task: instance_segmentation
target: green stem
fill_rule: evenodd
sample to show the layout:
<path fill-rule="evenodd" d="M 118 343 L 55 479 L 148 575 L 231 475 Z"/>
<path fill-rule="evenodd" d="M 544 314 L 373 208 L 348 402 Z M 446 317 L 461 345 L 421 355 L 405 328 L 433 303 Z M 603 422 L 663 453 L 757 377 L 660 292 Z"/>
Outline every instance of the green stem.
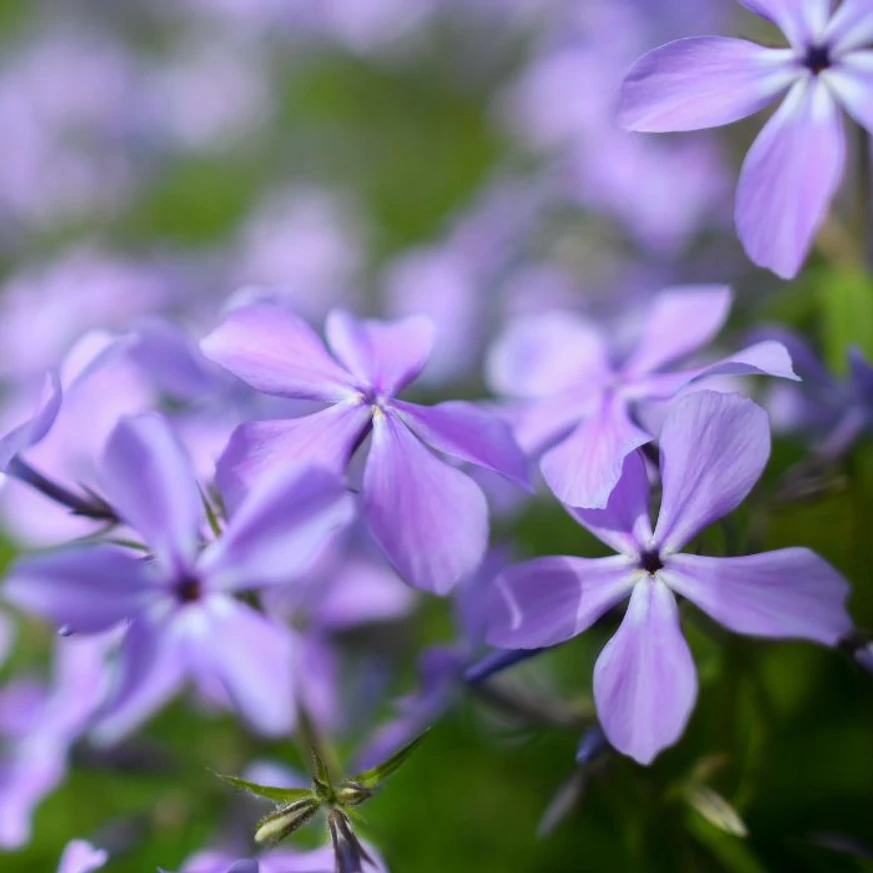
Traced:
<path fill-rule="evenodd" d="M 873 156 L 871 156 L 871 139 L 864 127 L 856 124 L 856 138 L 858 167 L 856 212 L 855 219 L 858 237 L 858 249 L 862 262 L 869 273 L 873 274 Z"/>

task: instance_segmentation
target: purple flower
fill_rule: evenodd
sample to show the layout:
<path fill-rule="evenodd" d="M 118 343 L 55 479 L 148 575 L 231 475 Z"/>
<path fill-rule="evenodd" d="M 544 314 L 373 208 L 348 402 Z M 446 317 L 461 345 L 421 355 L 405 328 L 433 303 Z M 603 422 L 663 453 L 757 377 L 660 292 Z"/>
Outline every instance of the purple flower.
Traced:
<path fill-rule="evenodd" d="M 766 413 L 742 396 L 699 391 L 677 401 L 666 420 L 660 439 L 663 492 L 659 517 L 653 531 L 648 514 L 649 486 L 641 454 L 631 454 L 625 461 L 622 477 L 605 510 L 573 512 L 577 521 L 620 554 L 609 558 L 544 557 L 505 571 L 494 586 L 489 641 L 507 648 L 533 648 L 556 645 L 590 628 L 605 612 L 631 596 L 623 622 L 598 659 L 594 674 L 594 695 L 600 721 L 612 746 L 646 765 L 681 736 L 697 696 L 697 680 L 691 653 L 681 631 L 676 595 L 683 596 L 721 624 L 736 632 L 762 637 L 806 639 L 833 646 L 853 627 L 843 605 L 849 589 L 844 579 L 822 559 L 806 549 L 792 548 L 750 556 L 714 558 L 680 552 L 699 532 L 740 505 L 760 476 L 769 457 L 770 441 Z"/>
<path fill-rule="evenodd" d="M 31 821 L 36 806 L 62 782 L 67 771 L 69 751 L 89 725 L 106 692 L 105 655 L 109 641 L 104 637 L 83 639 L 59 639 L 56 645 L 52 686 L 22 678 L 8 684 L 0 692 L 0 737 L 3 741 L 4 752 L 0 759 L 0 846 L 11 849 L 25 845 L 31 838 Z"/>
<path fill-rule="evenodd" d="M 225 851 L 204 851 L 191 856 L 184 864 L 178 873 L 334 873 L 336 862 L 334 850 L 329 846 L 309 851 L 297 851 L 289 849 L 275 849 L 261 853 L 255 860 L 235 861 L 236 856 Z M 365 844 L 368 852 L 376 860 L 376 865 L 370 868 L 375 873 L 387 873 L 387 868 L 379 856 L 369 844 Z"/>
<path fill-rule="evenodd" d="M 258 730 L 271 734 L 287 733 L 293 722 L 293 637 L 288 630 L 232 596 L 237 592 L 288 582 L 305 569 L 336 529 L 350 520 L 353 503 L 338 480 L 324 471 L 308 470 L 274 479 L 268 486 L 253 490 L 234 512 L 220 537 L 202 546 L 207 513 L 190 462 L 163 418 L 151 413 L 122 420 L 108 442 L 102 465 L 102 488 L 113 509 L 144 541 L 149 557 L 109 544 L 87 545 L 24 559 L 14 568 L 5 593 L 11 601 L 74 632 L 94 633 L 129 620 L 120 657 L 119 678 L 98 724 L 98 735 L 105 740 L 116 738 L 140 722 L 174 694 L 187 676 L 209 693 L 217 686 L 223 689 L 233 706 Z"/>
<path fill-rule="evenodd" d="M 73 840 L 66 847 L 61 858 L 57 873 L 90 873 L 103 867 L 109 859 L 106 850 L 96 848 L 84 840 Z"/>
<path fill-rule="evenodd" d="M 461 461 L 492 469 L 523 485 L 527 485 L 526 463 L 505 422 L 468 402 L 449 402 L 427 408 L 395 398 L 419 374 L 430 354 L 433 328 L 427 319 L 414 317 L 394 322 L 362 321 L 343 311 L 333 311 L 327 318 L 326 334 L 334 357 L 330 356 L 319 338 L 300 318 L 281 308 L 261 304 L 233 312 L 202 344 L 205 354 L 260 391 L 278 396 L 306 399 L 330 404 L 317 413 L 289 420 L 256 422 L 242 425 L 235 433 L 219 465 L 218 479 L 224 493 L 233 501 L 254 482 L 290 465 L 317 463 L 338 472 L 345 470 L 353 453 L 368 435 L 372 436 L 363 477 L 363 503 L 373 536 L 401 575 L 416 587 L 442 595 L 475 569 L 484 555 L 488 538 L 488 512 L 484 494 L 470 477 L 436 457 L 430 448 Z"/>
<path fill-rule="evenodd" d="M 666 290 L 655 296 L 636 347 L 621 362 L 600 328 L 580 316 L 563 311 L 515 321 L 493 347 L 488 362 L 488 380 L 495 391 L 522 401 L 513 416 L 518 440 L 527 452 L 544 453 L 540 465 L 547 484 L 562 502 L 579 508 L 603 508 L 619 479 L 626 456 L 653 438 L 632 417 L 640 402 L 667 399 L 695 380 L 718 374 L 763 374 L 795 379 L 788 354 L 781 344 L 771 341 L 758 343 L 708 366 L 675 371 L 669 366 L 699 350 L 714 337 L 727 318 L 731 303 L 730 289 L 714 285 Z"/>
<path fill-rule="evenodd" d="M 766 48 L 744 40 L 709 36 L 679 40 L 652 51 L 639 60 L 626 77 L 619 117 L 624 127 L 641 132 L 690 131 L 727 124 L 757 112 L 786 91 L 786 99 L 766 125 L 745 160 L 739 183 L 736 207 L 737 232 L 752 261 L 787 279 L 797 274 L 843 176 L 846 148 L 840 105 L 868 130 L 873 130 L 873 50 L 873 17 L 868 0 L 844 0 L 833 14 L 830 0 L 740 0 L 741 4 L 780 27 L 791 45 L 787 48 Z"/>
<path fill-rule="evenodd" d="M 18 454 L 40 442 L 48 433 L 59 413 L 62 401 L 62 391 L 59 376 L 56 371 L 51 371 L 46 375 L 40 399 L 34 412 L 24 421 L 0 437 L 0 473 L 5 473 Z"/>

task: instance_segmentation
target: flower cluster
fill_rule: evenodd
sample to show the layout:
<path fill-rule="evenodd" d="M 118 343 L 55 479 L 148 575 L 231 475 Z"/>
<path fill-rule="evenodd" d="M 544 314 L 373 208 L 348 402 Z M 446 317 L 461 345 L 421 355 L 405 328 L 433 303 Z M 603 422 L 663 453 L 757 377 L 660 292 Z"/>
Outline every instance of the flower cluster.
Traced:
<path fill-rule="evenodd" d="M 841 650 L 857 676 L 870 669 L 873 642 L 847 611 L 853 565 L 834 544 L 778 524 L 780 508 L 866 483 L 863 451 L 873 423 L 873 295 L 864 272 L 868 245 L 846 228 L 838 189 L 852 174 L 846 124 L 857 130 L 860 235 L 873 234 L 869 132 L 873 136 L 873 8 L 869 0 L 740 0 L 751 21 L 783 32 L 780 47 L 695 32 L 724 24 L 728 0 L 572 4 L 363 0 L 290 4 L 192 0 L 157 14 L 162 27 L 192 26 L 221 33 L 219 47 L 195 44 L 160 69 L 95 37 L 61 32 L 0 68 L 0 114 L 31 146 L 18 175 L 0 172 L 0 207 L 19 221 L 56 229 L 99 195 L 93 174 L 101 155 L 132 139 L 149 155 L 149 173 L 129 175 L 124 159 L 106 169 L 104 209 L 115 215 L 171 156 L 240 147 L 241 134 L 281 124 L 270 83 L 275 47 L 344 54 L 358 76 L 379 55 L 389 69 L 434 34 L 460 29 L 482 49 L 459 52 L 455 74 L 489 83 L 491 122 L 525 149 L 535 171 L 510 156 L 432 240 L 392 239 L 341 185 L 272 183 L 246 200 L 252 208 L 215 247 L 123 256 L 90 242 L 37 267 L 21 265 L 0 295 L 0 333 L 9 352 L 0 369 L 0 551 L 8 546 L 0 602 L 0 851 L 37 845 L 42 803 L 81 767 L 188 779 L 209 767 L 208 789 L 234 813 L 210 839 L 156 862 L 183 873 L 362 873 L 389 869 L 359 811 L 409 758 L 432 726 L 469 699 L 494 711 L 478 726 L 499 743 L 498 715 L 515 730 L 565 730 L 581 738 L 574 773 L 542 821 L 546 833 L 576 804 L 590 778 L 618 766 L 635 779 L 668 749 L 694 746 L 692 715 L 710 685 L 729 688 L 728 705 L 742 716 L 731 659 L 742 635 Z M 752 263 L 790 280 L 813 258 L 825 278 L 848 285 L 840 310 L 817 321 L 811 300 L 789 327 L 764 307 L 721 211 L 731 161 L 710 134 L 667 140 L 639 134 L 700 131 L 738 121 L 781 99 L 739 171 L 735 230 Z M 144 834 L 202 804 L 172 795 L 145 815 L 117 820 L 64 848 L 58 873 L 90 873 L 138 849 Z M 705 782 L 730 754 L 709 738 L 696 760 L 654 797 L 670 805 L 679 797 L 725 832 L 745 833 L 739 814 Z M 41 73 L 69 56 L 97 95 L 94 104 L 67 86 L 46 97 Z M 57 192 L 35 164 L 42 152 L 79 167 L 75 190 Z M 165 758 L 159 737 L 183 723 L 205 739 Z M 311 822 L 321 823 L 326 845 L 310 850 L 275 845 Z M 98 137 L 99 148 L 85 159 L 54 134 L 70 126 Z M 292 738 L 313 770 L 305 784 L 287 769 Z M 510 78 L 497 75 L 533 28 L 538 35 Z M 333 740 L 358 762 L 348 777 L 334 764 Z M 18 92 L 43 95 L 46 118 L 20 104 Z M 761 760 L 742 763 L 740 800 Z M 556 663 L 571 664 L 574 692 L 564 691 Z M 217 306 L 214 288 L 237 288 Z"/>

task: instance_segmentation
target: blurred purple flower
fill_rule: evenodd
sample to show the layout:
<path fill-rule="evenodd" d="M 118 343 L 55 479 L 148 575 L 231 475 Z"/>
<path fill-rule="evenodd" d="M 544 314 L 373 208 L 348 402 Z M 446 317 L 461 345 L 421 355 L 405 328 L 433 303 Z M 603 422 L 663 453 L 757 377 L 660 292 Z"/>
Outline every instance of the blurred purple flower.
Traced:
<path fill-rule="evenodd" d="M 232 312 L 202 344 L 205 354 L 263 393 L 330 403 L 320 412 L 294 419 L 243 424 L 235 433 L 219 465 L 219 485 L 232 502 L 256 481 L 290 465 L 317 463 L 341 473 L 348 466 L 350 458 L 368 435 L 372 437 L 363 477 L 363 505 L 373 536 L 401 575 L 415 587 L 445 595 L 461 578 L 474 571 L 486 551 L 488 536 L 488 514 L 485 496 L 471 478 L 433 454 L 431 448 L 461 461 L 492 469 L 527 487 L 526 463 L 504 421 L 470 403 L 452 401 L 427 408 L 395 398 L 419 374 L 430 354 L 433 330 L 427 318 L 411 318 L 395 322 L 361 321 L 345 311 L 334 311 L 328 316 L 326 333 L 334 358 L 307 324 L 289 311 L 261 304 Z"/>
<path fill-rule="evenodd" d="M 49 433 L 27 453 L 27 463 L 63 486 L 94 481 L 107 438 L 122 416 L 141 412 L 154 407 L 159 397 L 146 373 L 131 360 L 127 343 L 97 332 L 85 335 L 65 359 L 61 368 L 63 401 Z M 21 541 L 33 545 L 56 544 L 74 537 L 94 533 L 95 521 L 71 514 L 67 508 L 47 499 L 44 494 L 10 478 L 4 483 L 2 507 L 7 528 Z M 11 406 L 5 414 L 14 420 L 20 418 L 20 412 Z"/>
<path fill-rule="evenodd" d="M 34 446 L 44 439 L 55 422 L 61 407 L 63 393 L 61 387 L 59 375 L 53 370 L 46 375 L 40 399 L 34 412 L 30 417 L 0 437 L 0 473 L 6 473 L 17 456 L 22 452 Z"/>
<path fill-rule="evenodd" d="M 554 312 L 513 322 L 492 349 L 486 371 L 493 391 L 521 401 L 511 415 L 519 442 L 530 454 L 544 453 L 540 467 L 550 488 L 563 503 L 582 508 L 604 508 L 619 479 L 626 456 L 653 438 L 633 420 L 634 408 L 643 401 L 668 399 L 696 380 L 719 374 L 762 374 L 796 380 L 787 351 L 779 342 L 764 341 L 709 365 L 680 370 L 668 367 L 703 348 L 725 323 L 731 304 L 731 289 L 715 286 L 699 286 L 664 290 L 654 298 L 635 349 L 619 363 L 604 330 L 572 312 Z"/>
<path fill-rule="evenodd" d="M 3 740 L 4 751 L 0 757 L 0 846 L 10 849 L 25 845 L 31 838 L 31 819 L 36 806 L 61 783 L 67 771 L 69 750 L 90 724 L 106 692 L 105 656 L 110 640 L 103 636 L 89 639 L 59 639 L 55 645 L 53 681 L 49 688 L 22 677 L 6 685 L 0 692 L 0 736 Z"/>
<path fill-rule="evenodd" d="M 441 718 L 461 698 L 465 685 L 465 670 L 482 650 L 488 621 L 487 609 L 491 588 L 496 575 L 508 565 L 508 556 L 504 549 L 491 549 L 474 575 L 461 582 L 453 594 L 453 608 L 457 637 L 453 643 L 433 646 L 424 651 L 418 661 L 418 686 L 415 692 L 397 701 L 395 716 L 376 731 L 359 754 L 355 769 L 363 770 L 376 765 L 404 746 Z"/>
<path fill-rule="evenodd" d="M 244 222 L 237 245 L 233 282 L 242 289 L 231 298 L 231 307 L 266 300 L 287 304 L 309 321 L 321 321 L 330 309 L 338 305 L 349 305 L 354 302 L 364 264 L 365 233 L 352 201 L 335 191 L 310 188 L 273 191 Z"/>
<path fill-rule="evenodd" d="M 735 219 L 739 236 L 751 260 L 787 279 L 797 275 L 843 177 L 846 154 L 845 134 L 839 109 L 841 105 L 862 125 L 873 132 L 873 102 L 868 98 L 873 82 L 873 19 L 868 0 L 844 0 L 833 14 L 830 0 L 806 0 L 790 4 L 781 0 L 740 0 L 742 5 L 780 27 L 791 45 L 787 48 L 768 48 L 740 39 L 707 36 L 677 40 L 647 54 L 631 69 L 624 84 L 619 119 L 625 128 L 645 132 L 688 131 L 724 125 L 753 114 L 787 91 L 787 98 L 766 125 L 746 158 L 739 182 Z"/>
<path fill-rule="evenodd" d="M 559 644 L 590 628 L 605 612 L 631 596 L 623 622 L 598 659 L 594 674 L 594 695 L 600 721 L 612 746 L 646 765 L 681 736 L 696 700 L 697 681 L 691 653 L 681 631 L 675 594 L 685 597 L 709 616 L 733 631 L 762 637 L 807 639 L 833 647 L 853 628 L 844 604 L 849 585 L 828 563 L 807 549 L 793 548 L 749 556 L 712 558 L 679 551 L 704 529 L 733 510 L 744 500 L 762 473 L 770 452 L 769 428 L 765 411 L 744 397 L 700 391 L 675 402 L 660 436 L 663 494 L 659 517 L 653 531 L 649 517 L 649 485 L 642 456 L 636 452 L 625 459 L 622 478 L 604 510 L 575 510 L 574 518 L 619 554 L 608 558 L 545 557 L 511 568 L 499 577 L 494 588 L 488 640 L 508 648 L 535 648 Z"/>
<path fill-rule="evenodd" d="M 108 862 L 108 855 L 105 850 L 96 848 L 84 840 L 73 840 L 66 847 L 61 858 L 57 873 L 90 873 L 103 867 Z"/>
<path fill-rule="evenodd" d="M 797 385 L 780 384 L 771 387 L 767 396 L 767 407 L 776 428 L 784 432 L 802 432 L 818 440 L 817 453 L 821 458 L 833 461 L 843 456 L 873 424 L 873 367 L 858 349 L 850 349 L 848 356 L 848 371 L 845 379 L 839 380 L 828 370 L 805 341 L 798 336 L 781 329 L 767 329 L 762 333 L 781 342 L 789 350 L 795 370 L 802 381 Z"/>
<path fill-rule="evenodd" d="M 253 490 L 234 512 L 220 538 L 201 547 L 207 514 L 190 462 L 165 421 L 155 413 L 122 420 L 111 436 L 103 460 L 101 481 L 109 504 L 144 541 L 152 557 L 145 558 L 110 544 L 87 545 L 24 559 L 14 568 L 6 586 L 6 598 L 23 608 L 47 618 L 71 632 L 94 633 L 129 619 L 120 657 L 119 679 L 101 717 L 97 733 L 104 740 L 116 739 L 147 717 L 177 691 L 186 677 L 191 677 L 209 694 L 211 684 L 222 687 L 233 705 L 253 727 L 267 734 L 285 733 L 293 726 L 294 641 L 289 631 L 233 597 L 235 592 L 286 583 L 305 570 L 335 530 L 351 519 L 352 503 L 339 481 L 325 472 L 308 470 L 274 479 L 268 486 Z"/>
<path fill-rule="evenodd" d="M 180 869 L 178 873 L 334 873 L 336 866 L 336 858 L 331 846 L 308 851 L 300 851 L 289 849 L 276 849 L 263 852 L 254 859 L 242 861 L 236 861 L 237 856 L 225 851 L 204 851 L 191 856 Z M 368 852 L 376 861 L 376 865 L 371 868 L 376 873 L 388 873 L 388 869 L 376 851 L 369 844 L 365 844 Z"/>
<path fill-rule="evenodd" d="M 501 100 L 500 110 L 510 128 L 524 143 L 551 156 L 556 200 L 569 200 L 617 219 L 635 241 L 658 256 L 674 255 L 685 247 L 702 228 L 723 222 L 722 205 L 728 182 L 722 155 L 714 140 L 704 135 L 676 147 L 629 135 L 616 124 L 615 113 L 621 79 L 630 64 L 653 39 L 653 34 L 674 30 L 680 20 L 686 27 L 689 15 L 676 3 L 665 3 L 657 10 L 626 0 L 566 4 L 560 13 L 552 15 L 544 43 Z M 698 20 L 705 17 L 711 4 L 703 1 L 694 4 Z M 579 83 L 585 83 L 585 100 L 578 99 Z"/>

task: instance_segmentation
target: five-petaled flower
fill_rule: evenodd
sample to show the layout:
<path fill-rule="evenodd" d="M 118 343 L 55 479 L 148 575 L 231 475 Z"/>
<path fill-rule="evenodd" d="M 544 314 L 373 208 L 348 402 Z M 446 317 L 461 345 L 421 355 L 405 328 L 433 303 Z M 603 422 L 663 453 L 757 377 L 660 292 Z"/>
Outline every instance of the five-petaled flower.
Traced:
<path fill-rule="evenodd" d="M 710 36 L 677 40 L 647 54 L 630 70 L 623 88 L 619 117 L 625 128 L 642 132 L 690 131 L 727 124 L 757 112 L 786 91 L 786 99 L 765 126 L 746 158 L 737 191 L 736 220 L 739 237 L 752 260 L 787 279 L 797 274 L 843 177 L 846 148 L 840 105 L 865 128 L 873 133 L 873 9 L 868 0 L 844 0 L 832 14 L 830 0 L 739 0 L 744 6 L 780 27 L 791 44 L 786 48 L 763 47 L 745 40 Z"/>
<path fill-rule="evenodd" d="M 612 607 L 631 597 L 623 622 L 598 659 L 594 674 L 594 695 L 600 721 L 612 746 L 643 763 L 650 763 L 659 752 L 677 741 L 690 715 L 697 695 L 697 680 L 691 653 L 681 631 L 676 595 L 684 597 L 732 631 L 756 636 L 807 639 L 831 646 L 836 644 L 852 627 L 844 605 L 849 587 L 830 565 L 807 549 L 791 548 L 749 556 L 712 558 L 681 551 L 701 530 L 739 506 L 759 478 L 769 457 L 770 439 L 766 413 L 751 400 L 703 390 L 677 401 L 666 419 L 660 438 L 660 466 L 664 491 L 657 523 L 653 530 L 649 516 L 649 482 L 640 452 L 626 458 L 622 477 L 605 510 L 574 510 L 576 520 L 620 554 L 608 558 L 543 557 L 505 571 L 494 585 L 489 642 L 508 648 L 535 648 L 559 644 L 585 631 Z"/>
<path fill-rule="evenodd" d="M 414 586 L 442 595 L 479 566 L 488 545 L 488 517 L 485 496 L 471 477 L 437 458 L 430 448 L 463 462 L 491 469 L 527 487 L 527 464 L 507 425 L 498 417 L 467 402 L 448 402 L 426 407 L 397 399 L 396 395 L 419 375 L 430 354 L 434 332 L 429 320 L 417 316 L 393 322 L 360 320 L 342 310 L 329 313 L 325 332 L 334 358 L 303 319 L 278 306 L 258 305 L 236 310 L 201 344 L 205 354 L 258 390 L 276 396 L 314 400 L 330 405 L 319 412 L 293 419 L 245 423 L 235 433 L 219 464 L 218 477 L 222 490 L 232 501 L 253 483 L 289 467 L 318 463 L 341 473 L 358 447 L 371 434 L 371 443 L 363 478 L 363 505 L 374 537 L 401 575 Z"/>
<path fill-rule="evenodd" d="M 206 543 L 207 515 L 190 460 L 164 419 L 156 413 L 123 419 L 110 437 L 103 460 L 101 485 L 107 500 L 121 519 L 141 537 L 148 554 L 109 543 L 85 544 L 25 558 L 14 567 L 6 587 L 5 597 L 22 608 L 50 619 L 70 633 L 95 633 L 129 621 L 121 650 L 120 676 L 100 717 L 96 732 L 107 741 L 131 730 L 176 692 L 187 677 L 193 679 L 207 696 L 231 703 L 252 726 L 270 735 L 288 732 L 294 721 L 295 650 L 292 632 L 234 597 L 237 592 L 288 583 L 307 569 L 333 533 L 352 519 L 354 503 L 338 478 L 324 470 L 312 469 L 279 477 L 250 493 L 231 516 L 221 536 Z"/>
<path fill-rule="evenodd" d="M 526 452 L 542 454 L 541 467 L 546 482 L 561 502 L 573 507 L 604 508 L 620 476 L 624 460 L 632 451 L 653 439 L 634 417 L 643 402 L 669 399 L 690 383 L 713 375 L 769 375 L 796 380 L 786 348 L 776 341 L 763 341 L 706 366 L 673 370 L 673 365 L 704 347 L 724 324 L 731 306 L 731 290 L 717 285 L 667 289 L 656 295 L 643 323 L 643 332 L 631 353 L 622 356 L 601 328 L 579 315 L 557 311 L 515 321 L 493 347 L 488 360 L 488 380 L 495 391 L 519 402 L 507 411 L 515 424 L 516 436 Z"/>

